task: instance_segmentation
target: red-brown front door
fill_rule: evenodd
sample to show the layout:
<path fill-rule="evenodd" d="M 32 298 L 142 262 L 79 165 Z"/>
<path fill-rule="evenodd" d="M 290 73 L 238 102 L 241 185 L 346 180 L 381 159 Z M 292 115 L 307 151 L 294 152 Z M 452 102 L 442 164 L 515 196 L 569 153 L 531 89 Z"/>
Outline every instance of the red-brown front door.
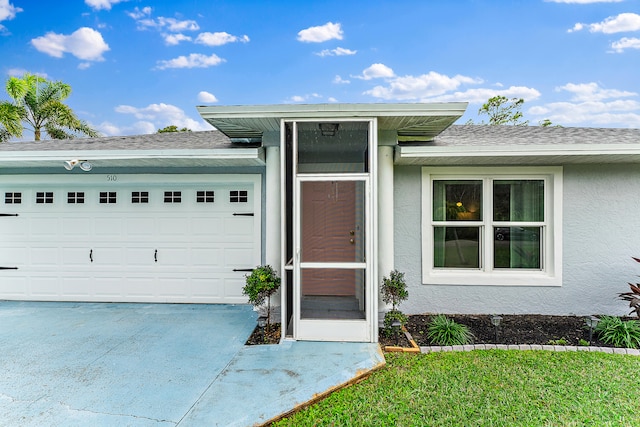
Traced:
<path fill-rule="evenodd" d="M 358 217 L 356 181 L 307 181 L 302 184 L 301 247 L 301 260 L 305 263 L 346 263 L 361 262 L 363 239 L 362 233 L 363 227 Z M 355 296 L 357 271 L 352 269 L 303 268 L 301 272 L 301 296 Z"/>

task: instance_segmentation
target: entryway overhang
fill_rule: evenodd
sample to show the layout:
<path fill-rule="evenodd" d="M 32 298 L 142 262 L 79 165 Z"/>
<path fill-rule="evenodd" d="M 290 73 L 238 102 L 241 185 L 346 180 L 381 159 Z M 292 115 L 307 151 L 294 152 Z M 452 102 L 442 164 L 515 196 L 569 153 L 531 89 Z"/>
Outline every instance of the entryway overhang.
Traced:
<path fill-rule="evenodd" d="M 429 141 L 460 118 L 466 110 L 467 103 L 462 102 L 446 103 L 379 104 L 299 104 L 236 106 L 198 106 L 197 110 L 204 119 L 230 138 L 251 141 L 259 141 L 265 132 L 279 132 L 282 119 L 293 120 L 336 119 L 377 118 L 379 131 L 397 131 L 397 141 Z"/>

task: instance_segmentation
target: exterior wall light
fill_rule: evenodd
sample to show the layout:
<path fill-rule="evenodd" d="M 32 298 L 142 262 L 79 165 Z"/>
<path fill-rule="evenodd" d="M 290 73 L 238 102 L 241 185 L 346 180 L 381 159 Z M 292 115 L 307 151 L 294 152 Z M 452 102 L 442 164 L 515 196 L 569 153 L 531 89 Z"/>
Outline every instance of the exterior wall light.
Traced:
<path fill-rule="evenodd" d="M 91 170 L 92 170 L 93 164 L 85 160 L 82 160 L 74 159 L 69 161 L 65 161 L 63 166 L 67 170 L 71 171 L 75 166 L 79 166 L 81 170 L 87 172 Z"/>
<path fill-rule="evenodd" d="M 319 123 L 319 126 L 322 136 L 335 136 L 337 132 L 339 125 L 338 123 Z"/>
<path fill-rule="evenodd" d="M 267 323 L 267 317 L 263 315 L 260 315 L 257 320 L 257 324 L 260 330 L 260 334 L 261 336 L 262 342 L 265 342 L 265 327 Z"/>

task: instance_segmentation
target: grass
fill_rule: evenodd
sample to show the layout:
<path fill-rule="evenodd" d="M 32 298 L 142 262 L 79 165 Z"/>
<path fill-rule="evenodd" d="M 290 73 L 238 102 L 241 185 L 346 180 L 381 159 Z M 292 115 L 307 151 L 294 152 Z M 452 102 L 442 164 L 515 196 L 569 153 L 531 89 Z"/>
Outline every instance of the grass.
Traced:
<path fill-rule="evenodd" d="M 604 353 L 488 350 L 467 352 L 447 352 L 417 355 L 386 354 L 387 367 L 372 374 L 367 380 L 334 393 L 324 400 L 278 422 L 276 426 L 580 426 L 640 426 L 637 398 L 640 357 Z"/>

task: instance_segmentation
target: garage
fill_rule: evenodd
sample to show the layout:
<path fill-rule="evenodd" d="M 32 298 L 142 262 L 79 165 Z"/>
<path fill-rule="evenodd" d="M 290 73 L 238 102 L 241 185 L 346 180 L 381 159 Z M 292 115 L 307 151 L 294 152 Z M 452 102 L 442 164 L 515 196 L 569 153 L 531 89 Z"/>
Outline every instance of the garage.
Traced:
<path fill-rule="evenodd" d="M 246 303 L 242 290 L 245 272 L 261 263 L 261 174 L 102 174 L 0 175 L 0 299 L 55 301 L 227 303 Z"/>

